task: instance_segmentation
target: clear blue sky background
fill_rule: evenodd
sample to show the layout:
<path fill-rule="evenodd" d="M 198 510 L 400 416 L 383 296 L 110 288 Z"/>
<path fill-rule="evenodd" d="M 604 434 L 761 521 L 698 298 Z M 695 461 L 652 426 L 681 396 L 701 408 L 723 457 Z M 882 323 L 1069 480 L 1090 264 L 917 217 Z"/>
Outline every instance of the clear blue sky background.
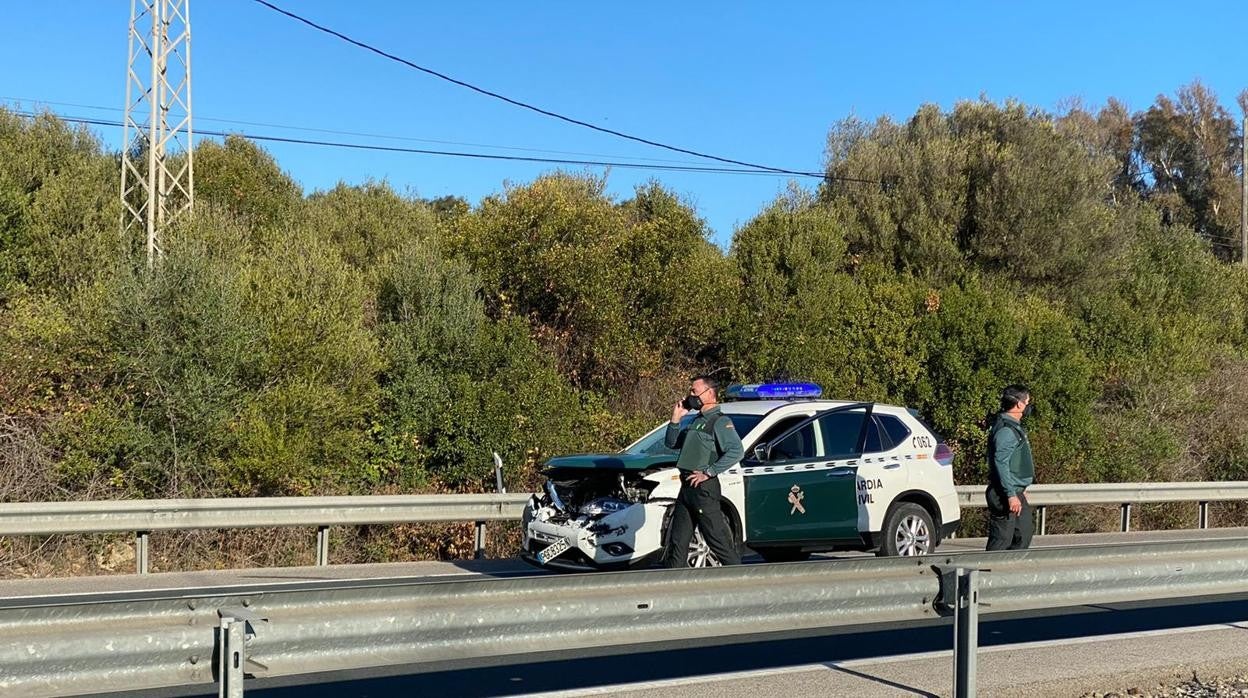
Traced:
<path fill-rule="evenodd" d="M 1242 2 L 952 2 L 835 3 L 831 2 L 425 2 L 282 0 L 276 4 L 426 66 L 510 96 L 617 130 L 739 159 L 803 170 L 820 170 L 827 129 L 845 116 L 906 118 L 925 102 L 949 106 L 962 99 L 1017 99 L 1050 111 L 1072 96 L 1094 106 L 1116 96 L 1136 111 L 1198 77 L 1239 117 L 1233 97 L 1248 85 L 1248 3 Z M 598 134 L 517 109 L 409 69 L 323 35 L 248 0 L 193 0 L 194 108 L 199 128 L 395 144 L 391 142 L 207 122 L 208 117 L 628 158 L 692 159 Z M 122 0 L 0 1 L 0 97 L 99 106 L 121 110 L 130 2 Z M 349 151 L 292 145 L 265 145 L 307 191 L 376 179 L 421 196 L 461 195 L 472 201 L 535 177 L 551 166 Z M 638 172 L 616 169 L 610 173 L 609 190 L 620 199 L 653 176 L 695 206 L 721 244 L 787 186 L 783 177 Z M 121 113 L 51 104 L 60 113 L 118 119 Z M 509 153 L 498 149 L 412 142 L 400 145 Z M 120 147 L 120 130 L 99 130 L 110 148 Z"/>

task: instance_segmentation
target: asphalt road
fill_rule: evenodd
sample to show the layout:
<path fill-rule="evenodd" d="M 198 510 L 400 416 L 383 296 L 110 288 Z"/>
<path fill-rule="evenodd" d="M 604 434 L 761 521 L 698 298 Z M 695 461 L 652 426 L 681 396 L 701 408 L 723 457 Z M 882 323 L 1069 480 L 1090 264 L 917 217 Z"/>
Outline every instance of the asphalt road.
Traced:
<path fill-rule="evenodd" d="M 948 618 L 891 625 L 738 637 L 695 643 L 676 643 L 553 654 L 536 654 L 449 663 L 413 665 L 327 674 L 247 680 L 247 696 L 324 698 L 413 696 L 517 696 L 534 693 L 588 690 L 611 685 L 669 681 L 725 672 L 770 672 L 786 667 L 838 664 L 869 658 L 950 650 L 952 627 Z M 982 648 L 1241 622 L 1248 618 L 1248 595 L 1075 608 L 1022 614 L 989 614 L 981 618 L 980 644 Z M 105 578 L 103 590 L 98 580 L 38 580 L 39 595 L 63 592 L 76 584 L 83 596 L 118 593 L 125 589 L 158 589 L 214 584 L 265 583 L 425 574 L 432 580 L 467 575 L 510 576 L 540 573 L 512 559 L 466 563 L 408 563 L 360 567 L 302 568 L 191 573 Z M 1037 539 L 1037 546 L 1078 545 L 1245 536 L 1244 528 L 1047 537 Z M 126 693 L 143 698 L 216 695 L 215 686 L 203 686 Z M 982 539 L 947 540 L 940 552 L 982 550 Z M 0 582 L 0 599 L 12 603 L 19 581 Z"/>
<path fill-rule="evenodd" d="M 374 670 L 247 681 L 246 693 L 249 698 L 393 698 L 412 696 L 516 696 L 543 692 L 587 690 L 604 685 L 662 681 L 723 672 L 747 672 L 806 665 L 840 663 L 866 658 L 942 651 L 952 648 L 952 626 L 948 619 L 894 624 L 881 630 L 848 628 L 782 637 L 773 635 L 738 638 L 716 645 L 645 646 L 608 655 L 588 651 L 579 655 L 526 655 L 485 661 L 435 665 L 412 665 Z M 1248 594 L 1231 597 L 1206 597 L 1166 603 L 1141 603 L 982 617 L 980 629 L 980 649 L 1019 644 L 1240 622 L 1248 618 Z M 164 698 L 176 696 L 216 696 L 215 687 L 204 686 L 190 689 L 166 689 L 126 694 L 142 698 Z M 951 668 L 947 660 L 932 664 L 935 671 L 948 672 Z"/>

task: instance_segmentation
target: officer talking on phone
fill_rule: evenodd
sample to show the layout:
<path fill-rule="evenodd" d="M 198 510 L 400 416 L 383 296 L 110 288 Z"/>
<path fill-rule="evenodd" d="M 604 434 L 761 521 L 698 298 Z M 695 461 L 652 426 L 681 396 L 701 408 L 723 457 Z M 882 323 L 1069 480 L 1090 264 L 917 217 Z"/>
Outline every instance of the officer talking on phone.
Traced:
<path fill-rule="evenodd" d="M 663 562 L 664 567 L 687 567 L 690 543 L 696 526 L 719 562 L 724 565 L 740 564 L 740 556 L 728 521 L 721 504 L 722 494 L 718 476 L 742 459 L 744 452 L 743 445 L 730 418 L 722 413 L 718 404 L 718 382 L 707 376 L 695 376 L 691 381 L 688 395 L 674 406 L 670 422 L 664 435 L 667 448 L 680 449 L 677 464 L 681 478 L 681 486 L 677 500 L 673 506 L 666 553 Z M 689 413 L 698 413 L 683 429 L 681 422 Z"/>

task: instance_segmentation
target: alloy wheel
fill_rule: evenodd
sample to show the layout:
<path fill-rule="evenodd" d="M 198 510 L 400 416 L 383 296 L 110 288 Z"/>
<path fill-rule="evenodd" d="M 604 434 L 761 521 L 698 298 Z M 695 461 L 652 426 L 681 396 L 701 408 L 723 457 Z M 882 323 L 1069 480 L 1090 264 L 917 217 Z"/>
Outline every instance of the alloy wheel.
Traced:
<path fill-rule="evenodd" d="M 715 567 L 722 566 L 721 563 L 711 551 L 709 545 L 703 536 L 700 529 L 695 528 L 694 534 L 690 542 L 688 557 L 688 563 L 689 567 L 701 568 L 702 567 Z"/>
<path fill-rule="evenodd" d="M 922 517 L 915 514 L 911 514 L 902 519 L 895 532 L 895 547 L 899 556 L 916 556 L 928 554 L 931 550 L 931 534 L 927 523 Z"/>

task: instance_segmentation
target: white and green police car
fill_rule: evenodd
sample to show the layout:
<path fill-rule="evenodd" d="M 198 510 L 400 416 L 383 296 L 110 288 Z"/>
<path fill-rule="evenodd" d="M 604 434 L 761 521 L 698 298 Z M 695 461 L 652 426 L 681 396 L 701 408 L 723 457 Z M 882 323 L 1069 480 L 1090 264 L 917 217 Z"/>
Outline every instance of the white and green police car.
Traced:
<path fill-rule="evenodd" d="M 742 437 L 747 457 L 720 476 L 724 509 L 739 542 L 769 561 L 805 560 L 814 551 L 873 550 L 882 555 L 919 555 L 929 553 L 959 526 L 960 512 L 952 474 L 952 451 L 908 409 L 882 404 L 819 399 L 821 388 L 809 383 L 730 385 L 720 407 Z M 533 495 L 524 511 L 522 557 L 539 566 L 566 570 L 619 569 L 647 566 L 657 561 L 665 550 L 670 511 L 680 487 L 675 453 L 664 445 L 665 422 L 620 453 L 570 455 L 547 461 L 544 491 Z M 719 564 L 696 531 L 688 554 L 691 567 Z"/>

